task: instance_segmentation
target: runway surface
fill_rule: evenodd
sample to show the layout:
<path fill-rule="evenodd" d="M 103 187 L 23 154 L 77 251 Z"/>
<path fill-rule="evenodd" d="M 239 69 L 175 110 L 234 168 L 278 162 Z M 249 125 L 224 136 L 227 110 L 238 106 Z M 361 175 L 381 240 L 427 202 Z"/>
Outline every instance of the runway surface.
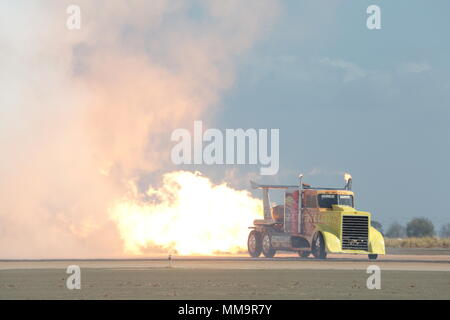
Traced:
<path fill-rule="evenodd" d="M 274 259 L 261 258 L 253 259 L 243 254 L 236 256 L 193 257 L 173 256 L 170 261 L 167 256 L 150 257 L 139 259 L 69 259 L 47 260 L 0 260 L 0 299 L 221 299 L 250 299 L 254 300 L 273 299 L 450 299 L 450 255 L 442 254 L 390 254 L 383 256 L 378 260 L 370 260 L 365 256 L 343 255 L 331 255 L 325 260 L 317 260 L 313 258 L 299 258 L 292 254 L 281 254 Z M 66 272 L 68 265 L 78 265 L 81 270 L 81 290 L 68 290 L 66 282 L 69 276 Z M 369 290 L 366 283 L 368 279 L 367 266 L 377 265 L 381 271 L 381 290 Z"/>
<path fill-rule="evenodd" d="M 370 265 L 374 264 L 385 270 L 444 271 L 450 271 L 450 255 L 413 255 L 391 254 L 381 256 L 376 260 L 369 260 L 365 255 L 346 255 L 330 254 L 326 259 L 300 258 L 295 255 L 286 253 L 273 258 L 251 258 L 243 254 L 236 256 L 174 256 L 169 260 L 168 256 L 164 256 L 134 259 L 75 259 L 41 260 L 0 260 L 0 270 L 23 269 L 43 269 L 64 268 L 71 264 L 78 265 L 83 268 L 125 269 L 154 268 L 165 268 L 210 269 L 301 269 L 324 270 L 344 270 L 365 269 Z"/>

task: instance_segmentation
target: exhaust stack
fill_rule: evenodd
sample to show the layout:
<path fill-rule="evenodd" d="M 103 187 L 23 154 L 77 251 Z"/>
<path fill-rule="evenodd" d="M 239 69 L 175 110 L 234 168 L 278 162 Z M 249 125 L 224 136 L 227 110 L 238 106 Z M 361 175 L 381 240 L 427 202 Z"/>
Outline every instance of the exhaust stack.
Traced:
<path fill-rule="evenodd" d="M 303 174 L 299 174 L 299 194 L 298 213 L 298 232 L 302 233 L 302 215 L 303 197 Z"/>
<path fill-rule="evenodd" d="M 347 190 L 351 190 L 352 188 L 352 177 L 349 173 L 345 173 L 344 176 L 344 178 L 346 182 L 345 189 Z"/>

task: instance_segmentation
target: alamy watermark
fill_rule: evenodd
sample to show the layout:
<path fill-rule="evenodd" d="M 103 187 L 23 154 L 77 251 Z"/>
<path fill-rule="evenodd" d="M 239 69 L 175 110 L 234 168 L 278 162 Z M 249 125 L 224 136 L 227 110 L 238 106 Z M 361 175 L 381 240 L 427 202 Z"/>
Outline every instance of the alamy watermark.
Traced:
<path fill-rule="evenodd" d="M 279 167 L 279 129 L 270 129 L 270 154 L 269 151 L 269 129 L 226 129 L 224 134 L 220 129 L 210 128 L 204 131 L 202 121 L 194 121 L 194 126 L 193 137 L 189 130 L 181 128 L 174 130 L 171 135 L 171 141 L 178 142 L 172 149 L 171 154 L 171 159 L 173 163 L 177 165 L 186 164 L 202 164 L 211 165 L 215 164 L 219 165 L 228 164 L 243 164 L 260 165 L 260 175 L 274 175 L 278 173 Z M 208 144 L 203 145 L 204 141 Z"/>
<path fill-rule="evenodd" d="M 76 289 L 79 290 L 81 289 L 81 270 L 79 266 L 77 265 L 71 265 L 67 267 L 66 272 L 66 273 L 71 275 L 66 279 L 66 285 L 67 289 L 72 290 Z"/>
<path fill-rule="evenodd" d="M 66 12 L 69 16 L 67 18 L 66 23 L 66 27 L 70 30 L 81 30 L 81 9 L 79 5 L 71 4 L 66 8 Z M 367 7 L 366 12 L 369 16 L 368 16 L 366 21 L 366 25 L 369 30 L 381 30 L 381 8 L 377 5 L 371 5 Z"/>
<path fill-rule="evenodd" d="M 77 5 L 69 5 L 66 10 L 66 12 L 69 16 L 67 17 L 66 24 L 67 29 L 72 30 L 80 30 L 81 28 L 81 8 Z"/>
<path fill-rule="evenodd" d="M 367 267 L 367 274 L 371 274 L 368 278 L 366 284 L 368 289 L 370 290 L 377 289 L 381 289 L 381 270 L 379 266 L 375 265 L 371 265 Z"/>
<path fill-rule="evenodd" d="M 368 29 L 371 30 L 377 30 L 381 29 L 381 10 L 379 6 L 375 5 L 371 5 L 367 8 L 366 13 L 370 15 L 367 19 L 366 24 Z"/>

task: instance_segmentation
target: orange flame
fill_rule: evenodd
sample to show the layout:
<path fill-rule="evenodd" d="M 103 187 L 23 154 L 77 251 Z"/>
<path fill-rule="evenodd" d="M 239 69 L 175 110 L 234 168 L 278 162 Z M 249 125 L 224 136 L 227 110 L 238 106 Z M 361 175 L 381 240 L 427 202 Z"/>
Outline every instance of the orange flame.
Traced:
<path fill-rule="evenodd" d="M 126 253 L 137 254 L 142 254 L 144 249 L 152 247 L 159 247 L 169 251 L 173 250 L 182 255 L 200 254 L 205 255 L 213 255 L 219 253 L 236 253 L 246 249 L 247 236 L 254 219 L 262 217 L 262 206 L 261 201 L 252 197 L 248 191 L 233 189 L 225 184 L 215 185 L 206 177 L 197 172 L 178 171 L 164 174 L 162 187 L 158 189 L 149 188 L 147 195 L 156 199 L 150 202 L 140 199 L 135 187 L 126 198 L 116 203 L 109 211 L 117 224 L 123 240 Z"/>

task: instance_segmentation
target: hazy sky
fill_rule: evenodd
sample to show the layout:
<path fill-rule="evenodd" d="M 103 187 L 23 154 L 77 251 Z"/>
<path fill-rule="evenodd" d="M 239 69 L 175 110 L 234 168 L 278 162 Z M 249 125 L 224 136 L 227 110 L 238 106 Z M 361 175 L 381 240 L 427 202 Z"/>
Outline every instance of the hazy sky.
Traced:
<path fill-rule="evenodd" d="M 231 127 L 280 128 L 281 147 L 279 181 L 295 183 L 298 172 L 306 173 L 306 181 L 314 185 L 343 185 L 343 179 L 337 172 L 348 171 L 353 175 L 358 208 L 370 211 L 386 226 L 395 221 L 403 223 L 413 217 L 424 216 L 429 218 L 437 225 L 450 222 L 449 194 L 450 170 L 449 129 L 450 113 L 450 44 L 448 40 L 450 28 L 450 1 L 432 1 L 419 0 L 375 1 L 347 1 L 309 1 L 285 1 L 281 18 L 271 31 L 240 63 L 238 81 L 222 102 L 222 114 L 217 118 L 218 126 Z M 366 26 L 366 8 L 371 4 L 377 4 L 381 7 L 382 30 L 368 30 Z"/>

